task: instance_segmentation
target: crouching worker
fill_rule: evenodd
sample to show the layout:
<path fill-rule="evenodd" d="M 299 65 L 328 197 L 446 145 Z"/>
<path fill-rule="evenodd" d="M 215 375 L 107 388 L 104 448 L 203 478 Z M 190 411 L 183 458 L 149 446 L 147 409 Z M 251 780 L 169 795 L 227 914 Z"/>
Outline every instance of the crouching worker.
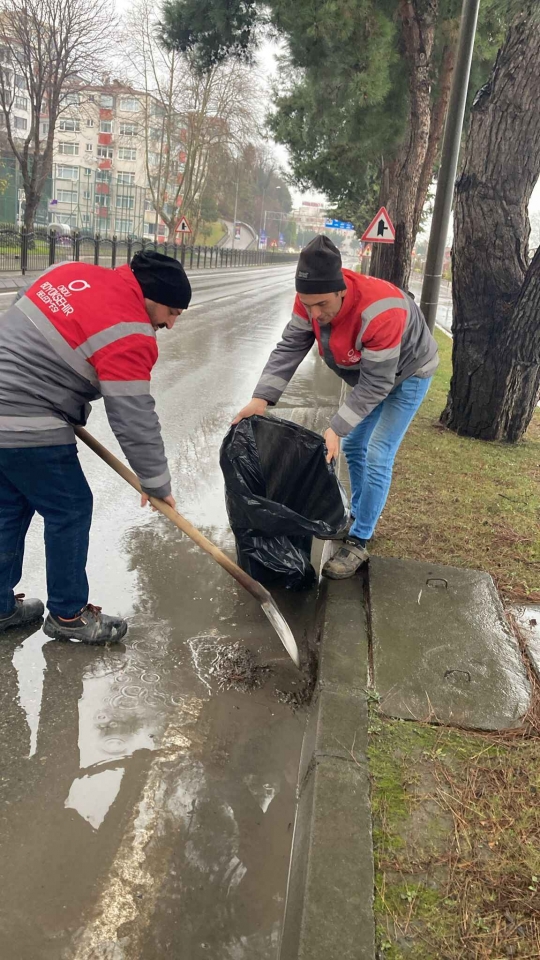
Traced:
<path fill-rule="evenodd" d="M 391 283 L 342 269 L 340 252 L 328 237 L 318 236 L 301 251 L 296 274 L 296 296 L 291 319 L 265 367 L 249 404 L 239 412 L 234 422 L 266 411 L 267 406 L 277 403 L 299 365 L 316 341 L 322 359 L 351 389 L 325 432 L 328 460 L 337 459 L 341 442 L 348 466 L 351 485 L 352 524 L 336 554 L 324 565 L 323 574 L 334 579 L 348 579 L 368 558 L 367 544 L 373 534 L 389 493 L 394 459 L 407 430 L 426 394 L 438 363 L 437 345 L 413 299 Z"/>
<path fill-rule="evenodd" d="M 25 537 L 35 511 L 43 516 L 49 612 L 43 628 L 46 635 L 55 639 L 72 639 L 94 644 L 119 641 L 127 632 L 127 621 L 101 613 L 101 608 L 89 603 L 86 566 L 92 511 L 92 494 L 79 463 L 73 426 L 86 423 L 90 402 L 103 397 L 108 420 L 125 455 L 141 482 L 143 507 L 151 494 L 175 506 L 159 422 L 150 391 L 150 375 L 158 356 L 156 330 L 170 329 L 191 300 L 191 286 L 180 262 L 154 252 L 140 252 L 130 263 L 113 270 L 77 262 L 56 265 L 30 286 L 0 319 L 0 633 L 42 618 L 43 602 L 13 592 L 21 578 Z"/>

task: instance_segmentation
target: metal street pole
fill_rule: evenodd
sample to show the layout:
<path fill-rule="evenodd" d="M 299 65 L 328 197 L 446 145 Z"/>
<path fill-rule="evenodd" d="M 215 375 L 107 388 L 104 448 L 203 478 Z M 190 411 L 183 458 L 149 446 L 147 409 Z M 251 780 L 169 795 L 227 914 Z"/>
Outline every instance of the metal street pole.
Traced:
<path fill-rule="evenodd" d="M 421 301 L 421 308 L 431 332 L 435 326 L 446 243 L 448 233 L 461 139 L 480 0 L 463 0 L 462 12 L 457 54 L 445 128 L 433 215 L 427 254 Z"/>
<path fill-rule="evenodd" d="M 239 183 L 239 171 L 237 171 L 236 193 L 235 198 L 234 217 L 233 232 L 232 245 L 232 249 L 234 249 L 235 245 L 236 230 L 237 210 L 238 201 Z"/>

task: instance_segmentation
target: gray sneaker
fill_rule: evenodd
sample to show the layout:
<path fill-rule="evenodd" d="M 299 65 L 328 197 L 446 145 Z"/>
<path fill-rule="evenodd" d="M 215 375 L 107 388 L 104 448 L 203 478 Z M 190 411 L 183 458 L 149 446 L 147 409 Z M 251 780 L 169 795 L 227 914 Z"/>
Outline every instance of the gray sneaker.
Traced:
<path fill-rule="evenodd" d="M 44 604 L 38 599 L 25 599 L 25 594 L 19 594 L 15 596 L 15 607 L 9 615 L 0 618 L 0 634 L 12 628 L 23 626 L 40 619 L 44 613 Z"/>
<path fill-rule="evenodd" d="M 128 626 L 127 621 L 120 618 L 102 614 L 100 607 L 89 604 L 81 611 L 78 617 L 68 621 L 49 613 L 42 630 L 48 637 L 58 640 L 75 640 L 88 644 L 100 645 L 119 642 L 126 634 Z"/>
<path fill-rule="evenodd" d="M 357 543 L 354 538 L 344 540 L 343 545 L 332 558 L 325 563 L 322 570 L 322 575 L 332 579 L 346 579 L 352 577 L 361 566 L 369 560 L 369 554 L 366 548 Z"/>

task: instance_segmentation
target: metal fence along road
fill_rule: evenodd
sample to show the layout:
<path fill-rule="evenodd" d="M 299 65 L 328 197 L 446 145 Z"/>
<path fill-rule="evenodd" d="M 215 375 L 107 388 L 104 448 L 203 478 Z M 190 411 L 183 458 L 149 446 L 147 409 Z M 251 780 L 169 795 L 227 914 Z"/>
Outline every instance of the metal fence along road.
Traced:
<path fill-rule="evenodd" d="M 177 259 L 188 268 L 230 267 L 284 263 L 297 261 L 297 255 L 278 251 L 244 250 L 207 246 L 170 243 L 156 243 L 150 240 L 111 238 L 74 233 L 66 237 L 44 229 L 29 233 L 11 226 L 0 227 L 0 273 L 14 273 L 39 272 L 56 263 L 74 261 L 81 261 L 111 267 L 130 261 L 134 254 L 141 250 L 156 250 Z"/>

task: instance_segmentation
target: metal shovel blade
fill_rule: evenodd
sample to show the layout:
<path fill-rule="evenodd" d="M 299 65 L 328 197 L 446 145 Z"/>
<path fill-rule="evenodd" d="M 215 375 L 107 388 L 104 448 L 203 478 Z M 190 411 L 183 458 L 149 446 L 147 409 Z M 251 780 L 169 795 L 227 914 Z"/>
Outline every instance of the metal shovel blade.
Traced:
<path fill-rule="evenodd" d="M 297 667 L 300 668 L 300 661 L 298 648 L 291 630 L 285 619 L 281 613 L 272 597 L 261 604 L 262 609 L 273 627 L 277 633 L 283 645 Z"/>

